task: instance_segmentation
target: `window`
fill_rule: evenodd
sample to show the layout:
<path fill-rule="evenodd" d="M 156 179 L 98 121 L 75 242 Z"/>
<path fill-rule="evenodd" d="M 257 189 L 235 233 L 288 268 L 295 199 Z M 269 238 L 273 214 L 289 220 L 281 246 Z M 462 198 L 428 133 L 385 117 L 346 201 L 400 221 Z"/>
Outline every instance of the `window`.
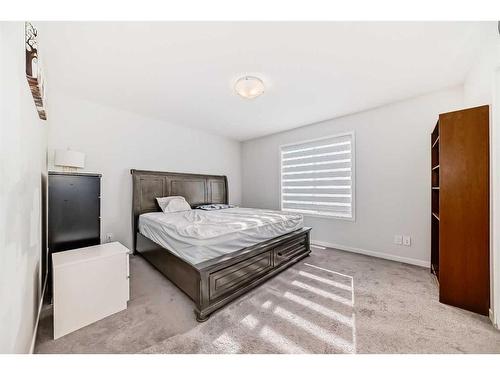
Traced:
<path fill-rule="evenodd" d="M 319 216 L 350 219 L 354 219 L 354 132 L 284 146 L 280 147 L 281 161 L 281 210 L 290 211 Z"/>

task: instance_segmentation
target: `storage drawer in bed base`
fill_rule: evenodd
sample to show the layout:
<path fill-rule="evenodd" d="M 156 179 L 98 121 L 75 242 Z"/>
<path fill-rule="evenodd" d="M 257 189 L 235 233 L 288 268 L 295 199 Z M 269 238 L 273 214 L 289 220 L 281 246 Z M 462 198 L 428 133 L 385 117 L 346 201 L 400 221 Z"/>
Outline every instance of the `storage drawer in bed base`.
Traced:
<path fill-rule="evenodd" d="M 267 272 L 273 268 L 272 255 L 272 251 L 267 251 L 246 260 L 210 274 L 209 279 L 210 287 L 209 291 L 210 295 L 210 300 L 214 300 L 221 296 L 230 292 L 245 284 L 250 282 L 254 279 Z"/>
<path fill-rule="evenodd" d="M 241 255 L 220 263 L 213 261 L 211 266 L 206 267 L 201 279 L 201 302 L 196 308 L 197 320 L 202 321 L 207 319 L 209 314 L 216 310 L 290 266 L 310 254 L 310 241 L 309 236 L 310 228 L 302 228 L 296 231 L 245 249 Z"/>

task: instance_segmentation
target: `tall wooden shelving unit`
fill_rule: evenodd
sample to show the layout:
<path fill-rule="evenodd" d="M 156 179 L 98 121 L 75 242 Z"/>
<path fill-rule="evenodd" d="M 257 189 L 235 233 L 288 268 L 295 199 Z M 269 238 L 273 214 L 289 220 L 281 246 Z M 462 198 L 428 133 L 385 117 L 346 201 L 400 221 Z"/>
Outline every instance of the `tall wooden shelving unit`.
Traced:
<path fill-rule="evenodd" d="M 439 170 L 440 166 L 439 161 L 439 121 L 438 121 L 431 135 L 431 211 L 431 234 L 432 238 L 431 247 L 431 271 L 437 278 L 439 280 L 439 203 Z"/>
<path fill-rule="evenodd" d="M 431 272 L 435 274 L 439 283 L 439 301 L 444 303 L 482 314 L 488 316 L 490 303 L 489 234 L 490 227 L 489 218 L 489 106 L 472 108 L 441 114 L 431 136 Z"/>

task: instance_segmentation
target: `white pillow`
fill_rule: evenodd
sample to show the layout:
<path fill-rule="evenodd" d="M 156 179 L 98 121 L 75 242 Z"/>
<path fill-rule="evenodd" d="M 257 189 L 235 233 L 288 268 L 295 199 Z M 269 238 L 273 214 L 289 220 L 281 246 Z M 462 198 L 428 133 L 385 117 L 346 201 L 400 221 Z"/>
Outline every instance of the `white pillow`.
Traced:
<path fill-rule="evenodd" d="M 171 196 L 165 197 L 156 198 L 159 205 L 163 212 L 166 213 L 185 211 L 191 210 L 189 203 L 185 199 L 185 198 L 181 196 Z"/>

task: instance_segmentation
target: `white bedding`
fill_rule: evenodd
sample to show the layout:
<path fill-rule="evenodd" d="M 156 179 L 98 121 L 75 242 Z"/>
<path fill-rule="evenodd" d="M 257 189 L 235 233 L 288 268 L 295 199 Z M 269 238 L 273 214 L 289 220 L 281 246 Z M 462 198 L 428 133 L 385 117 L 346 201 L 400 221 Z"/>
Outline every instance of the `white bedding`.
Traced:
<path fill-rule="evenodd" d="M 302 227 L 303 223 L 302 215 L 269 210 L 242 208 L 230 208 L 221 210 L 212 211 L 194 210 L 172 213 L 155 212 L 140 215 L 138 224 L 139 232 L 158 244 L 168 249 L 191 264 L 196 264 L 267 240 L 293 231 Z"/>

